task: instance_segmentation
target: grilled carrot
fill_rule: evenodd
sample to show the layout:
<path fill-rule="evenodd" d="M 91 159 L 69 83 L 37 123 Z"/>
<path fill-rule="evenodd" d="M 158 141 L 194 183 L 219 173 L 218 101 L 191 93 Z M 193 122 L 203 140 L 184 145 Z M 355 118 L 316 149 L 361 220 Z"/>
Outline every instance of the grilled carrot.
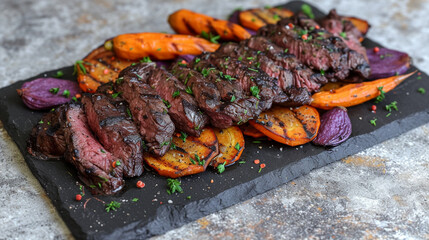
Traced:
<path fill-rule="evenodd" d="M 256 9 L 251 9 L 239 12 L 239 20 L 241 25 L 247 28 L 255 31 L 264 26 L 268 24 L 274 24 L 278 22 L 282 18 L 291 17 L 293 14 L 293 12 L 287 9 L 275 8 L 265 8 L 263 9 L 260 8 Z"/>
<path fill-rule="evenodd" d="M 113 39 L 113 49 L 118 57 L 131 60 L 136 60 L 148 56 L 157 60 L 166 60 L 173 59 L 180 55 L 190 54 L 195 55 L 200 54 L 205 51 L 212 52 L 216 50 L 219 46 L 219 44 L 212 43 L 204 39 L 187 35 L 170 34 L 160 33 L 152 33 L 149 32 L 145 33 L 137 33 L 123 34 L 118 36 Z"/>
<path fill-rule="evenodd" d="M 219 35 L 221 39 L 226 40 L 234 41 L 238 41 L 250 38 L 251 35 L 242 27 L 240 25 L 224 20 L 216 19 L 206 15 L 190 11 L 191 10 L 182 9 L 175 12 L 169 16 L 168 21 L 171 27 L 178 33 L 182 34 L 199 35 L 203 34 L 203 32 L 208 33 L 215 35 Z"/>
<path fill-rule="evenodd" d="M 335 107 L 341 106 L 346 107 L 354 106 L 360 104 L 369 100 L 375 98 L 380 95 L 380 89 L 385 92 L 389 92 L 397 86 L 403 81 L 415 73 L 415 71 L 408 74 L 395 76 L 361 83 L 348 84 L 337 89 L 315 93 L 312 97 L 313 99 L 311 106 L 322 109 L 331 109 Z"/>

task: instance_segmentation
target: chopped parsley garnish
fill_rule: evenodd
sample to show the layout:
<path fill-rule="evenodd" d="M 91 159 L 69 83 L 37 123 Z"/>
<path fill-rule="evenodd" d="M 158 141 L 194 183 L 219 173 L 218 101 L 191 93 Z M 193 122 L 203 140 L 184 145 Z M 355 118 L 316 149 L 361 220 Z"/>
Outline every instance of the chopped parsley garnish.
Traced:
<path fill-rule="evenodd" d="M 220 36 L 218 35 L 213 35 L 212 33 L 208 33 L 204 31 L 202 31 L 201 34 L 202 37 L 208 40 L 213 43 L 217 43 L 215 44 L 219 43 L 216 41 L 219 40 Z"/>
<path fill-rule="evenodd" d="M 108 204 L 106 204 L 106 209 L 105 207 L 106 212 L 110 212 L 110 210 L 114 210 L 115 211 L 120 208 L 121 205 L 122 204 L 116 201 L 112 201 Z"/>
<path fill-rule="evenodd" d="M 225 171 L 225 167 L 226 161 L 223 163 L 218 165 L 217 168 L 219 174 L 223 173 Z"/>
<path fill-rule="evenodd" d="M 394 110 L 398 111 L 397 103 L 398 102 L 394 101 L 389 104 L 385 106 L 386 110 L 390 112 L 391 112 L 393 108 Z"/>
<path fill-rule="evenodd" d="M 280 20 L 281 19 L 279 15 L 278 14 L 274 14 L 273 19 L 276 20 Z"/>
<path fill-rule="evenodd" d="M 238 162 L 240 163 L 238 164 L 243 164 L 247 162 L 243 160 Z"/>
<path fill-rule="evenodd" d="M 161 48 L 159 48 L 155 51 L 161 51 Z"/>
<path fill-rule="evenodd" d="M 69 98 L 70 94 L 70 91 L 66 89 L 66 90 L 63 91 L 62 95 L 66 97 L 67 98 Z"/>
<path fill-rule="evenodd" d="M 235 95 L 234 94 L 231 98 L 230 102 L 234 102 L 236 99 Z"/>
<path fill-rule="evenodd" d="M 189 87 L 191 86 L 187 86 L 185 90 L 187 92 L 185 93 L 192 94 L 193 94 L 193 92 L 191 88 Z"/>
<path fill-rule="evenodd" d="M 255 58 L 253 57 L 248 57 L 245 59 L 249 60 L 253 60 Z"/>
<path fill-rule="evenodd" d="M 176 145 L 172 142 L 171 141 L 170 149 L 176 150 L 177 149 Z"/>
<path fill-rule="evenodd" d="M 424 94 L 426 93 L 425 89 L 423 88 L 419 88 L 418 91 L 419 93 Z"/>
<path fill-rule="evenodd" d="M 204 68 L 201 72 L 201 74 L 204 76 L 202 77 L 207 77 L 209 74 L 210 73 L 208 69 Z"/>
<path fill-rule="evenodd" d="M 194 159 L 190 158 L 191 163 L 195 165 L 196 163 Z"/>
<path fill-rule="evenodd" d="M 258 87 L 259 86 L 252 86 L 251 88 L 250 86 L 250 90 L 253 96 L 259 99 L 260 99 L 260 98 L 259 94 L 260 90 Z"/>
<path fill-rule="evenodd" d="M 134 198 L 133 197 L 132 202 L 136 202 L 140 199 L 137 198 Z"/>
<path fill-rule="evenodd" d="M 181 134 L 179 138 L 183 140 L 183 142 L 186 142 L 186 139 L 188 135 L 186 133 L 182 132 L 181 133 Z"/>
<path fill-rule="evenodd" d="M 224 78 L 228 80 L 229 81 L 236 80 L 236 78 L 234 78 L 229 75 L 224 75 Z"/>
<path fill-rule="evenodd" d="M 312 11 L 312 8 L 307 4 L 303 4 L 301 7 L 301 11 L 310 18 L 313 19 L 314 19 L 315 16 L 314 15 Z"/>
<path fill-rule="evenodd" d="M 131 112 L 129 108 L 127 108 L 126 111 L 129 117 L 132 118 L 133 118 Z"/>
<path fill-rule="evenodd" d="M 64 74 L 61 70 L 59 71 L 57 71 L 55 75 L 54 76 L 54 77 L 59 78 L 60 78 L 65 75 Z"/>
<path fill-rule="evenodd" d="M 250 68 L 247 69 L 255 72 L 260 72 L 256 69 Z"/>
<path fill-rule="evenodd" d="M 161 143 L 161 147 L 168 145 L 169 145 L 170 141 L 165 141 Z"/>
<path fill-rule="evenodd" d="M 141 62 L 148 63 L 152 62 L 152 61 L 149 56 L 145 56 L 147 57 L 142 57 L 144 58 L 139 61 Z"/>
<path fill-rule="evenodd" d="M 136 73 L 135 74 L 138 78 L 139 80 L 143 79 L 143 77 Z"/>
<path fill-rule="evenodd" d="M 339 35 L 343 38 L 347 38 L 347 34 L 345 32 L 341 32 Z"/>
<path fill-rule="evenodd" d="M 187 196 L 187 199 L 191 199 L 191 196 Z"/>
<path fill-rule="evenodd" d="M 121 163 L 118 159 L 115 163 L 116 166 L 120 166 L 121 164 Z"/>
<path fill-rule="evenodd" d="M 41 120 L 37 123 L 42 124 L 45 122 L 42 120 Z"/>
<path fill-rule="evenodd" d="M 173 92 L 172 97 L 175 98 L 179 96 L 180 96 L 180 90 L 175 90 L 177 91 Z"/>
<path fill-rule="evenodd" d="M 107 153 L 103 150 L 105 149 L 100 149 L 100 152 L 105 153 Z"/>
<path fill-rule="evenodd" d="M 117 84 L 121 84 L 122 83 L 124 78 L 122 77 L 118 78 L 117 78 L 115 82 Z"/>
<path fill-rule="evenodd" d="M 162 99 L 163 102 L 168 109 L 171 108 L 171 105 L 168 100 Z"/>
<path fill-rule="evenodd" d="M 261 141 L 257 140 L 253 141 L 251 142 L 253 143 L 261 143 Z"/>
<path fill-rule="evenodd" d="M 325 73 L 325 72 L 322 68 L 320 71 L 320 72 L 323 77 Z"/>
<path fill-rule="evenodd" d="M 241 147 L 239 143 L 236 143 L 235 147 L 234 148 L 238 151 L 239 151 Z"/>
<path fill-rule="evenodd" d="M 59 92 L 59 88 L 52 88 L 48 91 L 54 94 L 57 94 Z"/>
<path fill-rule="evenodd" d="M 370 123 L 375 126 L 376 126 L 376 124 L 377 118 L 373 118 L 375 119 L 370 120 Z"/>
<path fill-rule="evenodd" d="M 167 181 L 167 192 L 168 194 L 172 194 L 176 192 L 181 193 L 183 193 L 183 191 L 180 185 L 181 185 L 181 182 L 179 180 L 175 179 L 168 178 Z"/>
<path fill-rule="evenodd" d="M 242 61 L 243 57 L 241 56 L 239 56 L 238 59 L 240 61 Z"/>
<path fill-rule="evenodd" d="M 74 95 L 72 98 L 72 101 L 77 102 L 78 100 Z"/>
<path fill-rule="evenodd" d="M 381 89 L 383 89 L 383 86 L 381 86 L 376 89 L 378 89 L 380 93 L 376 98 L 375 103 L 378 103 L 385 99 L 385 95 L 383 94 L 387 93 Z"/>
<path fill-rule="evenodd" d="M 197 57 L 196 59 L 195 57 L 195 63 L 201 62 L 200 61 L 201 59 Z"/>
<path fill-rule="evenodd" d="M 284 51 L 284 53 L 287 53 L 288 52 L 288 48 L 287 47 Z"/>
<path fill-rule="evenodd" d="M 112 98 L 117 98 L 120 94 L 121 96 L 122 92 L 116 92 L 118 93 L 113 93 L 112 96 Z"/>

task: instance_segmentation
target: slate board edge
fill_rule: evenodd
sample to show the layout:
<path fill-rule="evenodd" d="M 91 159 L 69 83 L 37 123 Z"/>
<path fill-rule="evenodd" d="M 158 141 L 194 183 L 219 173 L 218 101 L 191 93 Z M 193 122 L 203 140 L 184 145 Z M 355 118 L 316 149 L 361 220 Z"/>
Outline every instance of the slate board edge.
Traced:
<path fill-rule="evenodd" d="M 80 230 L 79 224 L 70 215 L 66 208 L 61 202 L 56 200 L 58 197 L 49 197 L 73 235 L 78 239 L 118 239 L 119 237 L 134 238 L 145 238 L 164 233 L 169 230 L 179 227 L 187 223 L 258 195 L 268 191 L 308 173 L 315 168 L 319 168 L 348 156 L 355 154 L 365 149 L 373 146 L 386 140 L 397 136 L 405 132 L 422 125 L 428 121 L 429 117 L 429 107 L 423 111 L 409 115 L 404 118 L 394 121 L 379 128 L 368 134 L 359 135 L 351 138 L 341 145 L 323 152 L 319 154 L 304 158 L 281 169 L 277 169 L 264 174 L 257 178 L 237 186 L 231 188 L 217 195 L 184 205 L 164 205 L 157 210 L 156 217 L 149 220 L 145 223 L 142 221 L 133 222 L 124 227 L 116 229 L 109 233 L 105 232 L 93 233 L 86 233 Z M 47 193 L 48 194 L 59 196 L 56 186 L 54 182 L 47 181 L 35 166 L 30 155 L 26 153 L 25 145 L 21 147 L 15 139 L 16 133 L 14 125 L 4 124 L 4 127 L 19 148 L 31 170 Z M 287 2 L 287 6 L 294 5 L 300 5 L 305 2 L 300 1 Z M 313 5 L 314 12 L 319 12 Z M 0 119 L 5 119 L 3 113 Z M 397 129 L 391 132 L 392 127 Z M 201 210 L 199 206 L 205 206 Z M 14 84 L 24 83 L 21 81 Z M 40 78 L 44 73 L 38 75 Z M 303 169 L 303 165 L 308 166 Z M 70 67 L 60 69 L 69 69 Z M 229 199 L 228 196 L 234 196 Z M 237 192 L 241 193 L 239 196 Z"/>

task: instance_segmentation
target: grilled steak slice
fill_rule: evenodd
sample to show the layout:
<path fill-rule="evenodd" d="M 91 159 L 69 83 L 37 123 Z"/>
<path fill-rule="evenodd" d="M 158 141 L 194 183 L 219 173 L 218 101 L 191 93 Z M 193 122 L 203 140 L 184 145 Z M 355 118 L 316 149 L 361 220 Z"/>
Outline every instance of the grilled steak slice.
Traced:
<path fill-rule="evenodd" d="M 319 72 L 315 72 L 303 64 L 293 55 L 288 53 L 280 47 L 273 43 L 268 40 L 267 38 L 259 36 L 255 36 L 243 42 L 240 44 L 244 44 L 248 47 L 261 52 L 260 56 L 261 55 L 265 55 L 273 61 L 277 65 L 289 70 L 292 74 L 292 84 L 288 81 L 280 81 L 280 86 L 283 91 L 287 91 L 286 89 L 293 86 L 297 88 L 306 88 L 310 92 L 317 92 L 322 85 L 327 83 L 329 81 Z"/>
<path fill-rule="evenodd" d="M 90 94 L 82 96 L 82 101 L 88 121 L 88 123 L 92 130 L 106 150 L 110 152 L 113 156 L 119 159 L 120 164 L 116 163 L 115 165 L 123 167 L 123 173 L 125 177 L 129 177 L 140 176 L 143 171 L 143 161 L 141 145 L 142 140 L 135 125 L 126 112 L 128 106 L 125 101 L 121 101 L 117 98 L 113 99 L 113 98 L 100 93 Z"/>
<path fill-rule="evenodd" d="M 352 22 L 338 15 L 335 9 L 332 9 L 327 16 L 319 21 L 320 25 L 328 31 L 336 36 L 341 38 L 346 44 L 350 49 L 354 50 L 359 53 L 365 57 L 366 61 L 368 60 L 366 53 L 366 49 L 362 46 L 359 40 L 364 38 L 363 34 L 356 28 Z"/>
<path fill-rule="evenodd" d="M 65 159 L 76 167 L 80 179 L 87 185 L 91 187 L 94 191 L 103 193 L 104 194 L 111 194 L 119 191 L 123 187 L 124 183 L 122 176 L 122 168 L 121 166 L 114 168 L 112 167 L 112 163 L 118 159 L 111 154 L 111 153 L 104 149 L 102 145 L 98 142 L 91 132 L 88 125 L 86 116 L 81 106 L 76 104 L 70 104 L 65 106 L 64 134 L 67 145 L 65 153 Z"/>
<path fill-rule="evenodd" d="M 230 76 L 220 71 L 206 59 L 205 55 L 201 55 L 193 60 L 190 64 L 191 67 L 200 72 L 200 74 L 195 74 L 195 77 L 199 80 L 194 80 L 201 82 L 205 81 L 209 83 L 210 86 L 215 86 L 218 91 L 220 100 L 219 108 L 215 111 L 217 112 L 225 114 L 229 117 L 218 115 L 213 116 L 215 117 L 219 117 L 220 120 L 226 120 L 221 122 L 217 121 L 217 118 L 211 118 L 212 125 L 221 128 L 226 128 L 235 124 L 240 124 L 244 123 L 258 115 L 262 110 L 259 104 L 259 99 L 253 96 L 247 96 L 247 94 L 242 91 L 240 83 Z M 187 81 L 187 86 L 193 89 L 192 82 Z M 200 97 L 196 94 L 195 94 L 197 101 L 201 101 Z M 214 115 L 207 113 L 210 117 Z M 203 109 L 205 108 L 199 106 Z"/>
<path fill-rule="evenodd" d="M 115 85 L 116 92 L 121 92 L 122 97 L 129 103 L 129 109 L 134 121 L 138 127 L 139 132 L 149 148 L 149 151 L 162 157 L 169 148 L 173 133 L 174 133 L 175 127 L 168 113 L 168 110 L 161 98 L 151 86 L 146 83 L 153 71 L 156 67 L 154 63 L 142 63 L 128 67 L 119 73 L 119 79 Z"/>
<path fill-rule="evenodd" d="M 221 99 L 220 93 L 215 83 L 205 78 L 198 72 L 187 67 L 183 66 L 179 64 L 173 64 L 171 67 L 172 74 L 176 76 L 186 87 L 194 96 L 195 100 L 202 111 L 207 114 L 213 126 L 221 127 L 226 126 L 232 126 L 233 122 L 232 118 L 224 112 L 220 110 L 223 103 Z"/>
<path fill-rule="evenodd" d="M 66 148 L 66 143 L 64 137 L 63 122 L 64 106 L 61 106 L 56 109 L 44 115 L 37 125 L 33 127 L 30 137 L 27 143 L 27 151 L 32 155 L 42 159 L 55 158 L 59 158 L 63 156 Z"/>
<path fill-rule="evenodd" d="M 204 126 L 207 124 L 208 120 L 207 116 L 199 110 L 197 103 L 188 90 L 188 94 L 186 90 L 185 85 L 172 74 L 161 68 L 157 68 L 152 71 L 152 73 L 148 79 L 148 83 L 162 98 L 168 109 L 168 113 L 173 121 L 178 131 L 179 130 L 185 132 L 193 136 L 199 136 Z"/>
<path fill-rule="evenodd" d="M 299 17 L 294 17 L 290 18 L 284 18 L 274 25 L 268 25 L 258 30 L 258 35 L 266 37 L 284 49 L 288 49 L 288 52 L 295 55 L 298 59 L 309 67 L 315 70 L 320 71 L 332 81 L 340 80 L 357 81 L 361 81 L 370 75 L 370 67 L 364 56 L 355 51 L 350 49 L 341 39 L 323 29 L 317 29 L 311 26 L 315 25 L 314 21 L 310 19 L 305 20 L 305 24 L 301 23 L 303 20 Z M 306 26 L 303 27 L 299 26 L 300 23 Z"/>

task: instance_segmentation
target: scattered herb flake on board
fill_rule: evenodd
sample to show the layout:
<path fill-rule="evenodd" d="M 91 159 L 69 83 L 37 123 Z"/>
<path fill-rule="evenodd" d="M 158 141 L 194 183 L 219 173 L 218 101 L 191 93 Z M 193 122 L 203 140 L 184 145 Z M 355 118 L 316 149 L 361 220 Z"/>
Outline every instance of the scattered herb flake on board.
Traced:
<path fill-rule="evenodd" d="M 55 75 L 54 76 L 54 77 L 59 78 L 63 77 L 64 75 L 64 73 L 60 70 L 61 71 L 57 71 Z"/>
<path fill-rule="evenodd" d="M 238 162 L 240 163 L 238 164 L 243 164 L 247 162 L 243 160 Z"/>
<path fill-rule="evenodd" d="M 396 104 L 397 104 L 397 101 L 394 101 L 389 104 L 385 106 L 386 110 L 390 112 L 391 112 L 393 108 L 395 110 L 398 111 L 398 108 Z"/>
<path fill-rule="evenodd" d="M 370 120 L 370 123 L 375 126 L 376 126 L 376 124 L 377 118 L 373 118 L 375 119 Z"/>
<path fill-rule="evenodd" d="M 115 211 L 120 208 L 121 205 L 122 204 L 116 201 L 112 201 L 108 204 L 106 204 L 106 209 L 105 207 L 106 212 L 110 212 L 110 210 L 114 210 Z"/>
<path fill-rule="evenodd" d="M 133 197 L 132 202 L 136 202 L 140 199 L 137 198 L 134 198 Z"/>
<path fill-rule="evenodd" d="M 310 18 L 313 19 L 314 19 L 315 16 L 314 15 L 312 11 L 312 8 L 307 4 L 303 4 L 301 7 L 301 11 Z"/>
<path fill-rule="evenodd" d="M 190 198 L 191 200 L 191 196 L 187 196 L 188 201 Z"/>
<path fill-rule="evenodd" d="M 181 185 L 181 182 L 179 180 L 175 179 L 168 178 L 167 181 L 167 192 L 168 194 L 172 194 L 176 192 L 181 193 L 183 193 L 183 191 L 180 185 Z"/>
<path fill-rule="evenodd" d="M 418 91 L 419 93 L 424 94 L 426 93 L 425 89 L 423 88 L 419 88 Z"/>
<path fill-rule="evenodd" d="M 378 89 L 380 93 L 376 98 L 375 103 L 378 103 L 385 99 L 385 95 L 383 94 L 387 93 L 381 89 L 383 89 L 383 86 L 381 86 L 376 89 Z"/>
<path fill-rule="evenodd" d="M 261 143 L 261 141 L 257 140 L 253 141 L 251 142 L 253 143 Z"/>
<path fill-rule="evenodd" d="M 225 166 L 226 162 L 223 163 L 218 165 L 217 168 L 219 174 L 223 173 L 225 170 Z"/>

